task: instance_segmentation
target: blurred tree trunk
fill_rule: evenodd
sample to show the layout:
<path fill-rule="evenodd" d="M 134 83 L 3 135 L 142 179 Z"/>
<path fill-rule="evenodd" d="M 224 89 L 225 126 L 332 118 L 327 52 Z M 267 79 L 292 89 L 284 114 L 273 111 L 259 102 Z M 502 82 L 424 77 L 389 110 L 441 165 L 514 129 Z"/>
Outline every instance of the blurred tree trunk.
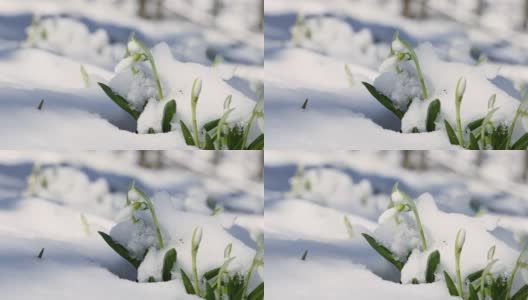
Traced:
<path fill-rule="evenodd" d="M 477 4 L 475 10 L 475 14 L 479 16 L 482 16 L 484 12 L 485 8 L 485 0 L 477 0 Z"/>
<path fill-rule="evenodd" d="M 421 0 L 420 13 L 420 18 L 423 19 L 427 18 L 427 10 L 428 0 Z"/>
<path fill-rule="evenodd" d="M 262 0 L 260 1 L 259 12 L 259 28 L 261 32 L 263 31 L 264 21 L 264 0 Z"/>
<path fill-rule="evenodd" d="M 528 0 L 525 0 L 524 16 L 523 27 L 524 29 L 528 29 Z"/>
<path fill-rule="evenodd" d="M 264 151 L 260 151 L 259 168 L 259 170 L 258 179 L 262 181 L 264 177 L 264 155 L 265 155 Z"/>
<path fill-rule="evenodd" d="M 211 10 L 211 14 L 216 18 L 220 13 L 223 7 L 222 2 L 221 0 L 214 0 L 213 5 Z"/>
<path fill-rule="evenodd" d="M 162 19 L 163 17 L 163 6 L 164 0 L 157 0 L 156 13 L 156 18 L 158 19 Z"/>
<path fill-rule="evenodd" d="M 411 17 L 411 0 L 402 0 L 402 16 L 409 18 Z"/>
<path fill-rule="evenodd" d="M 163 151 L 154 151 L 140 150 L 138 154 L 139 154 L 138 159 L 138 165 L 145 168 L 156 169 L 160 169 L 163 165 Z"/>
<path fill-rule="evenodd" d="M 423 171 L 427 169 L 428 168 L 427 161 L 427 157 L 428 151 L 421 151 L 419 152 L 420 156 L 419 165 L 419 169 Z"/>
<path fill-rule="evenodd" d="M 404 150 L 400 153 L 402 154 L 401 167 L 405 169 L 411 169 L 411 150 Z"/>
<path fill-rule="evenodd" d="M 137 11 L 138 16 L 143 17 L 141 18 L 146 18 L 147 16 L 146 8 L 147 0 L 138 0 L 138 13 Z"/>

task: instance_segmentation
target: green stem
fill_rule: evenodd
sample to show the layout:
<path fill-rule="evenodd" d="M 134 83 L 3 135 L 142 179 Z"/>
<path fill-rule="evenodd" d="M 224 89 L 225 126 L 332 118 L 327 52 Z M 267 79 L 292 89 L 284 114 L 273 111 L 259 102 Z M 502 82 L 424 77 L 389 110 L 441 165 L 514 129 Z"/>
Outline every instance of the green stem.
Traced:
<path fill-rule="evenodd" d="M 508 279 L 506 294 L 505 298 L 503 299 L 509 299 L 509 297 L 513 283 L 514 278 L 519 267 L 521 263 L 521 259 L 526 251 L 527 250 L 526 246 L 521 252 L 518 257 L 515 264 L 514 268 L 511 274 Z"/>
<path fill-rule="evenodd" d="M 417 226 L 420 234 L 422 250 L 425 251 L 427 250 L 427 246 L 425 236 L 422 225 L 417 208 L 413 200 L 405 193 L 401 191 L 399 191 L 402 195 L 411 208 L 411 209 L 416 220 Z"/>
<path fill-rule="evenodd" d="M 137 42 L 140 47 L 141 47 L 150 63 L 153 73 L 157 89 L 157 92 L 159 97 L 159 101 L 163 100 L 163 94 L 161 86 L 161 84 L 157 70 L 154 59 L 149 49 L 143 43 L 138 40 L 134 38 L 133 38 L 135 42 Z"/>
<path fill-rule="evenodd" d="M 244 279 L 243 290 L 242 294 L 244 298 L 245 297 L 247 292 L 248 287 L 250 278 L 253 271 L 258 262 L 258 258 L 259 252 L 258 250 L 254 257 L 251 265 Z"/>
<path fill-rule="evenodd" d="M 192 119 L 193 131 L 193 137 L 196 147 L 200 148 L 199 140 L 198 135 L 198 128 L 196 114 L 197 100 L 194 94 L 195 88 L 197 81 L 196 79 L 193 83 L 192 89 L 191 102 Z"/>
<path fill-rule="evenodd" d="M 416 54 L 414 50 L 411 46 L 411 45 L 404 41 L 400 39 L 400 41 L 408 50 L 411 57 L 416 67 L 417 72 L 424 100 L 428 99 L 428 95 L 427 91 L 423 74 Z"/>
<path fill-rule="evenodd" d="M 256 104 L 254 110 L 253 110 L 247 125 L 244 131 L 242 142 L 241 150 L 244 150 L 246 145 L 247 140 L 252 123 L 256 115 L 256 110 L 255 112 L 256 106 L 259 104 Z"/>
<path fill-rule="evenodd" d="M 158 241 L 159 245 L 159 249 L 165 248 L 164 247 L 164 243 L 162 237 L 160 228 L 156 214 L 152 203 L 148 196 L 140 190 L 138 188 L 134 187 L 135 191 L 144 199 L 151 214 L 155 228 Z"/>
<path fill-rule="evenodd" d="M 511 125 L 508 131 L 507 142 L 507 149 L 510 149 L 511 144 L 511 140 L 513 133 L 514 128 L 516 124 L 518 118 L 521 112 L 521 108 L 520 110 L 522 104 L 520 104 L 515 114 Z"/>
<path fill-rule="evenodd" d="M 456 111 L 456 120 L 457 132 L 457 136 L 459 143 L 462 147 L 464 147 L 463 138 L 461 121 L 460 112 L 461 100 L 463 99 L 459 99 L 456 95 L 455 97 Z"/>

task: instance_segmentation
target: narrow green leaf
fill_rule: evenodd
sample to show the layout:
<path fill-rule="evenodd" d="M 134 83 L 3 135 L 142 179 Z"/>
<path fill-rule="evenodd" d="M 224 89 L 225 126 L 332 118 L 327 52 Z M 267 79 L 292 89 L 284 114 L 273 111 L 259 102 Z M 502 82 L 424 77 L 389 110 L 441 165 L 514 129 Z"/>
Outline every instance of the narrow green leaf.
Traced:
<path fill-rule="evenodd" d="M 477 293 L 472 284 L 469 284 L 468 287 L 469 292 L 467 300 L 479 300 L 477 294 Z"/>
<path fill-rule="evenodd" d="M 42 259 L 45 248 L 42 248 L 37 257 L 40 259 Z"/>
<path fill-rule="evenodd" d="M 203 129 L 204 128 L 206 132 L 208 132 L 216 128 L 218 125 L 220 121 L 220 118 L 210 121 L 203 125 Z"/>
<path fill-rule="evenodd" d="M 148 281 L 149 283 L 153 283 L 156 282 L 155 278 L 153 276 L 149 276 Z"/>
<path fill-rule="evenodd" d="M 473 282 L 478 279 L 482 277 L 482 272 L 483 274 L 484 269 L 480 269 L 482 270 L 479 270 L 470 274 L 466 277 L 466 281 Z"/>
<path fill-rule="evenodd" d="M 44 99 L 40 99 L 42 100 L 40 101 L 38 106 L 38 110 L 42 110 L 43 105 L 44 103 Z"/>
<path fill-rule="evenodd" d="M 366 82 L 362 82 L 363 84 L 374 98 L 389 110 L 395 114 L 399 119 L 403 118 L 404 113 L 395 107 L 390 99 L 378 91 L 375 87 L 370 84 Z"/>
<path fill-rule="evenodd" d="M 263 282 L 257 286 L 248 296 L 247 299 L 250 300 L 263 300 L 264 298 L 264 282 Z"/>
<path fill-rule="evenodd" d="M 526 150 L 528 147 L 528 133 L 526 133 L 513 144 L 511 148 L 513 150 Z"/>
<path fill-rule="evenodd" d="M 247 150 L 263 150 L 264 148 L 264 134 L 260 134 L 247 148 Z"/>
<path fill-rule="evenodd" d="M 448 120 L 444 120 L 445 128 L 449 139 L 451 144 L 454 145 L 459 145 L 458 139 L 457 138 L 455 132 L 451 126 L 447 121 Z"/>
<path fill-rule="evenodd" d="M 162 124 L 162 132 L 167 132 L 171 131 L 171 122 L 176 112 L 177 108 L 176 103 L 174 99 L 171 100 L 165 104 L 163 113 Z"/>
<path fill-rule="evenodd" d="M 130 108 L 130 107 L 127 101 L 122 97 L 116 93 L 108 86 L 98 81 L 98 85 L 102 88 L 106 95 L 110 98 L 120 107 L 127 112 L 136 120 L 139 118 L 140 113 Z"/>
<path fill-rule="evenodd" d="M 522 287 L 512 296 L 511 300 L 524 300 L 528 299 L 528 284 L 527 284 Z"/>
<path fill-rule="evenodd" d="M 207 279 L 208 280 L 210 280 L 217 276 L 221 268 L 220 267 L 209 270 L 205 273 L 204 273 L 203 277 Z"/>
<path fill-rule="evenodd" d="M 470 139 L 469 150 L 479 150 L 479 147 L 478 142 L 473 133 L 470 132 L 469 135 Z"/>
<path fill-rule="evenodd" d="M 453 281 L 446 271 L 444 271 L 444 276 L 447 287 L 450 295 L 453 296 L 459 296 L 458 293 L 457 289 Z"/>
<path fill-rule="evenodd" d="M 305 250 L 301 258 L 302 261 L 305 261 L 308 253 L 308 250 Z"/>
<path fill-rule="evenodd" d="M 177 259 L 177 253 L 175 249 L 171 247 L 171 249 L 167 251 L 164 257 L 162 272 L 162 277 L 163 281 L 168 281 L 172 279 L 172 275 L 171 272 Z"/>
<path fill-rule="evenodd" d="M 374 238 L 369 235 L 365 233 L 362 233 L 363 236 L 374 250 L 376 250 L 381 256 L 394 265 L 397 269 L 401 271 L 403 267 L 403 265 L 401 262 L 394 258 L 391 251 L 377 242 Z"/>
<path fill-rule="evenodd" d="M 180 271 L 183 283 L 187 294 L 196 294 L 193 286 L 190 279 L 183 269 L 180 269 Z"/>
<path fill-rule="evenodd" d="M 210 282 L 205 282 L 206 288 L 206 292 L 205 299 L 208 300 L 216 300 L 216 297 L 213 289 L 209 283 Z"/>
<path fill-rule="evenodd" d="M 194 141 L 192 136 L 189 130 L 185 124 L 181 119 L 180 122 L 180 123 L 183 136 L 185 141 L 187 145 L 194 146 Z"/>
<path fill-rule="evenodd" d="M 214 150 L 214 145 L 213 141 L 208 133 L 206 133 L 205 136 L 205 146 L 203 150 Z"/>
<path fill-rule="evenodd" d="M 431 283 L 435 281 L 435 273 L 440 261 L 440 254 L 438 250 L 436 250 L 430 254 L 428 258 L 425 278 L 427 283 Z"/>
<path fill-rule="evenodd" d="M 482 126 L 483 122 L 485 118 L 480 118 L 482 119 L 478 119 L 474 121 L 473 121 L 467 125 L 467 128 L 471 131 L 472 131 Z"/>
<path fill-rule="evenodd" d="M 118 243 L 113 240 L 109 235 L 103 232 L 99 231 L 98 232 L 108 245 L 119 255 L 126 260 L 131 264 L 137 269 L 139 266 L 141 262 L 130 255 L 127 249 Z"/>
<path fill-rule="evenodd" d="M 431 102 L 428 108 L 426 122 L 426 128 L 427 132 L 431 132 L 435 130 L 435 122 L 441 109 L 441 104 L 439 99 L 435 99 L 435 100 Z"/>
<path fill-rule="evenodd" d="M 306 110 L 308 102 L 308 98 L 307 97 L 303 104 L 301 108 L 304 110 Z"/>

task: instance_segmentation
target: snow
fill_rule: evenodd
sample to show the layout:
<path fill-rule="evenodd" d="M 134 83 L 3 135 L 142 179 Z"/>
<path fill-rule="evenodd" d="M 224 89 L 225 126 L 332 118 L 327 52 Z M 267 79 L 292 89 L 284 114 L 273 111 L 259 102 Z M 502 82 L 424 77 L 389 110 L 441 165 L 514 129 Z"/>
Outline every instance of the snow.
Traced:
<path fill-rule="evenodd" d="M 107 83 L 116 77 L 115 68 L 124 56 L 131 32 L 149 48 L 163 43 L 165 48 L 156 54 L 159 71 L 164 77 L 164 87 L 176 99 L 180 89 L 186 97 L 189 93 L 188 86 L 199 76 L 203 76 L 204 84 L 203 102 L 198 105 L 198 123 L 202 124 L 222 115 L 225 96 L 232 94 L 234 111 L 229 121 L 233 123 L 245 123 L 258 99 L 254 91 L 248 88 L 254 82 L 262 79 L 263 47 L 262 35 L 255 26 L 258 1 L 233 2 L 223 8 L 221 16 L 229 15 L 231 19 L 218 22 L 218 26 L 190 17 L 202 10 L 198 7 L 186 7 L 190 18 L 180 16 L 174 1 L 166 1 L 166 18 L 156 22 L 137 17 L 137 1 L 96 1 L 72 0 L 67 2 L 54 0 L 3 1 L 0 5 L 0 79 L 2 108 L 0 115 L 4 149 L 178 149 L 188 149 L 178 126 L 173 126 L 174 133 L 146 136 L 134 133 L 138 130 L 137 122 L 110 100 L 96 83 Z M 125 85 L 131 84 L 124 95 L 131 99 L 136 109 L 140 109 L 155 91 L 145 75 L 135 80 L 123 78 Z M 189 99 L 185 98 L 178 102 L 178 120 L 188 121 L 190 117 Z M 157 122 L 148 119 L 159 119 L 157 115 L 144 119 L 141 126 L 159 126 Z M 240 7 L 255 9 L 255 13 L 240 14 Z M 255 125 L 250 134 L 250 138 L 256 137 L 260 131 Z M 35 111 L 42 98 L 45 102 L 41 111 Z M 222 61 L 218 66 L 211 66 L 216 56 Z M 86 69 L 88 85 L 84 80 L 81 68 Z M 26 32 L 35 34 L 28 41 Z"/>
<path fill-rule="evenodd" d="M 137 283 L 136 279 L 143 274 L 158 276 L 155 252 L 148 253 L 153 257 L 143 264 L 139 273 L 108 246 L 96 232 L 113 232 L 120 220 L 128 185 L 132 180 L 153 198 L 158 208 L 157 212 L 167 235 L 174 233 L 173 245 L 178 247 L 178 266 L 187 269 L 190 265 L 189 239 L 194 226 L 203 226 L 203 236 L 198 256 L 199 271 L 223 261 L 224 242 L 233 242 L 232 254 L 237 256 L 232 265 L 233 270 L 246 269 L 244 257 L 253 256 L 257 246 L 253 237 L 259 236 L 263 229 L 262 200 L 262 183 L 254 180 L 250 168 L 244 168 L 241 164 L 251 166 L 258 162 L 258 153 L 247 154 L 225 153 L 217 159 L 223 163 L 216 168 L 209 160 L 209 155 L 201 155 L 196 151 L 165 151 L 162 169 L 149 169 L 137 165 L 139 152 L 71 152 L 1 151 L 0 156 L 0 250 L 0 288 L 5 299 L 40 299 L 44 296 L 59 299 L 72 299 L 115 298 L 140 299 L 151 297 L 158 299 L 200 299 L 186 294 L 181 280 L 153 283 Z M 210 202 L 224 203 L 224 209 L 214 217 L 210 216 L 212 210 L 196 211 L 183 203 L 190 190 L 199 190 L 210 198 Z M 35 163 L 41 165 L 37 183 L 46 176 L 47 188 L 37 185 L 32 196 L 27 195 L 27 180 Z M 209 166 L 209 173 L 204 175 L 199 170 L 184 166 L 192 160 Z M 260 212 L 241 212 L 246 207 L 236 205 L 241 197 L 247 206 L 260 206 Z M 241 176 L 226 183 L 222 174 L 236 170 Z M 263 277 L 255 272 L 250 286 L 256 286 Z M 146 238 L 135 240 L 137 246 L 152 242 Z M 116 209 L 109 214 L 106 201 L 111 201 Z M 102 194 L 106 195 L 103 203 L 94 198 Z M 41 260 L 37 256 L 43 247 L 44 251 Z"/>
<path fill-rule="evenodd" d="M 313 150 L 325 150 L 354 149 L 358 150 L 409 149 L 452 149 L 444 129 L 443 119 L 455 125 L 455 110 L 454 91 L 459 78 L 464 77 L 467 81 L 467 91 L 461 106 L 461 117 L 463 126 L 488 114 L 487 100 L 496 93 L 498 110 L 492 117 L 493 123 L 510 125 L 521 98 L 518 87 L 528 81 L 526 74 L 526 32 L 519 30 L 519 18 L 507 18 L 516 11 L 515 17 L 520 17 L 521 1 L 487 2 L 488 8 L 480 18 L 474 14 L 473 2 L 428 3 L 428 19 L 410 19 L 401 17 L 401 1 L 323 1 L 313 0 L 304 2 L 271 0 L 266 2 L 265 19 L 265 73 L 268 144 L 271 149 L 303 148 Z M 412 61 L 399 62 L 403 72 L 398 74 L 392 67 L 396 59 L 387 59 L 395 32 L 416 49 L 429 93 L 427 99 L 423 99 Z M 401 122 L 366 91 L 361 82 L 369 82 L 394 101 L 396 107 L 408 112 Z M 441 113 L 436 122 L 436 133 L 425 132 L 425 121 L 428 104 L 437 98 L 441 101 Z M 525 133 L 520 118 L 513 134 L 514 141 Z M 307 109 L 299 109 L 307 98 Z M 352 74 L 344 71 L 345 64 Z M 498 11 L 509 12 L 499 16 Z M 421 133 L 412 133 L 416 127 Z"/>
<path fill-rule="evenodd" d="M 410 164 L 420 163 L 419 156 L 424 155 L 426 167 L 422 169 L 407 169 L 401 167 L 402 151 L 371 152 L 325 151 L 308 152 L 290 151 L 267 151 L 265 171 L 265 232 L 267 295 L 274 298 L 337 299 L 351 295 L 364 299 L 457 299 L 450 297 L 444 281 L 443 270 L 455 278 L 454 244 L 459 229 L 465 229 L 465 241 L 461 254 L 461 274 L 463 278 L 470 273 L 484 268 L 488 261 L 488 250 L 494 245 L 496 262 L 491 271 L 494 275 L 509 274 L 522 248 L 522 237 L 526 235 L 526 221 L 528 201 L 526 197 L 526 185 L 521 176 L 519 165 L 523 163 L 524 152 L 484 152 L 480 168 L 476 165 L 478 154 L 474 152 L 456 151 L 410 151 Z M 354 192 L 355 185 L 362 181 L 370 183 L 372 196 L 391 197 L 394 203 L 405 201 L 401 193 L 393 191 L 393 185 L 398 181 L 400 190 L 410 195 L 416 204 L 427 243 L 427 250 L 423 252 L 414 214 L 407 210 L 397 213 L 397 205 L 390 210 L 388 201 L 373 214 L 369 206 L 354 206 L 350 209 L 343 209 L 339 203 L 314 201 L 315 192 L 322 189 L 316 183 L 310 193 L 303 189 L 292 197 L 291 183 L 300 183 L 300 179 L 317 178 L 317 174 L 327 174 L 319 177 L 329 198 L 334 197 L 332 186 L 354 203 L 358 192 Z M 362 233 L 369 234 L 406 263 L 401 272 L 377 253 L 363 238 Z M 425 270 L 429 253 L 439 250 L 441 261 L 435 273 L 435 283 L 425 284 Z M 521 269 L 514 282 L 514 291 L 527 282 L 526 269 Z M 352 229 L 351 234 L 344 221 L 344 217 L 348 218 Z M 421 284 L 411 284 L 414 278 Z M 317 282 L 313 285 L 306 285 L 306 282 Z M 306 260 L 301 259 L 306 250 Z"/>

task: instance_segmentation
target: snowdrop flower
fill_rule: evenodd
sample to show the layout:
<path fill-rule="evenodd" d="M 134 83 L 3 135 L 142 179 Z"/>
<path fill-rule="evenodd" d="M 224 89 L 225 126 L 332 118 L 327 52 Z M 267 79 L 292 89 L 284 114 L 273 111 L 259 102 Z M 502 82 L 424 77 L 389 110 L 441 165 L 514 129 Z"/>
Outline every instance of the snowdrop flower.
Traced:
<path fill-rule="evenodd" d="M 392 43 L 392 49 L 396 52 L 405 52 L 407 50 L 406 48 L 399 38 L 396 38 Z"/>
<path fill-rule="evenodd" d="M 461 101 L 464 95 L 466 88 L 466 81 L 464 77 L 461 77 L 458 82 L 457 84 L 456 91 L 456 96 L 459 101 Z"/>
<path fill-rule="evenodd" d="M 200 227 L 196 227 L 193 232 L 192 241 L 192 245 L 193 249 L 196 249 L 193 251 L 197 251 L 201 242 L 202 236 L 202 228 Z"/>
<path fill-rule="evenodd" d="M 399 203 L 403 201 L 404 199 L 403 195 L 402 194 L 398 188 L 396 187 L 392 193 L 391 196 L 392 201 L 396 203 Z"/>
<path fill-rule="evenodd" d="M 129 56 L 120 61 L 116 67 L 115 68 L 115 73 L 119 73 L 128 68 L 134 65 L 136 62 L 135 58 L 133 56 Z"/>
<path fill-rule="evenodd" d="M 141 47 L 135 38 L 132 38 L 128 43 L 127 47 L 128 47 L 129 52 L 132 54 L 138 54 L 142 53 L 142 49 Z"/>
<path fill-rule="evenodd" d="M 381 71 L 382 73 L 387 71 L 394 67 L 399 61 L 398 57 L 396 56 L 391 56 L 382 63 L 379 69 L 380 73 Z"/>
<path fill-rule="evenodd" d="M 263 131 L 264 133 L 264 102 L 265 101 L 261 100 L 257 102 L 257 105 L 255 109 L 256 116 L 258 125 L 262 133 Z"/>
<path fill-rule="evenodd" d="M 399 212 L 399 211 L 396 207 L 392 207 L 385 211 L 378 219 L 378 223 L 381 224 L 388 222 L 386 221 L 396 216 Z"/>
<path fill-rule="evenodd" d="M 457 252 L 461 252 L 461 251 L 463 247 L 464 246 L 466 233 L 464 229 L 460 229 L 457 234 L 456 240 L 455 243 L 455 248 Z"/>
<path fill-rule="evenodd" d="M 197 102 L 199 97 L 201 93 L 202 85 L 202 80 L 197 78 L 194 82 L 192 88 L 192 100 L 193 102 Z"/>

